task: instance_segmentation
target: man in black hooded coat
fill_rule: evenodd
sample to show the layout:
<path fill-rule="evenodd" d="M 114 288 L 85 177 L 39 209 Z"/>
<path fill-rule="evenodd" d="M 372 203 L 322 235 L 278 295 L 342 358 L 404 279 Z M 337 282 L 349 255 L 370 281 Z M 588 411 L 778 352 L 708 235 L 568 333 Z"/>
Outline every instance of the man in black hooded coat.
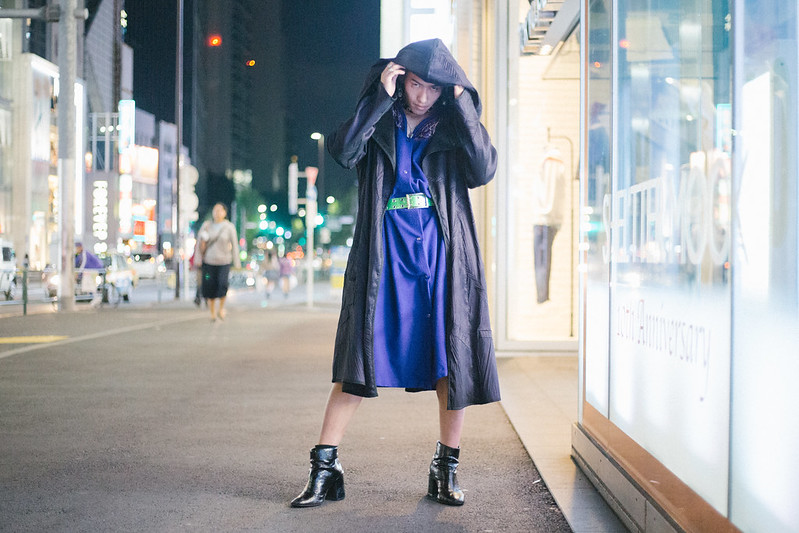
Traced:
<path fill-rule="evenodd" d="M 468 405 L 489 403 L 500 399 L 484 274 L 468 189 L 484 185 L 493 178 L 496 168 L 496 152 L 484 127 L 479 122 L 481 106 L 477 92 L 442 41 L 435 39 L 409 44 L 393 60 L 382 59 L 371 68 L 353 116 L 328 137 L 327 145 L 332 156 L 345 168 L 358 167 L 359 203 L 353 243 L 345 274 L 344 292 L 334 352 L 332 388 L 318 445 L 311 450 L 311 470 L 306 490 L 291 502 L 295 508 L 319 505 L 325 499 L 337 500 L 344 497 L 343 473 L 337 458 L 337 447 L 362 397 L 377 397 L 374 355 L 375 311 L 384 259 L 383 220 L 396 183 L 397 159 L 395 139 L 398 129 L 395 113 L 390 112 L 400 97 L 410 127 L 420 122 L 407 92 L 420 89 L 439 95 L 438 119 L 421 158 L 421 168 L 429 186 L 431 209 L 435 209 L 446 256 L 446 286 L 444 340 L 446 348 L 446 376 L 435 384 L 439 399 L 441 434 L 429 473 L 428 496 L 444 504 L 461 505 L 464 500 L 456 478 L 463 410 Z"/>

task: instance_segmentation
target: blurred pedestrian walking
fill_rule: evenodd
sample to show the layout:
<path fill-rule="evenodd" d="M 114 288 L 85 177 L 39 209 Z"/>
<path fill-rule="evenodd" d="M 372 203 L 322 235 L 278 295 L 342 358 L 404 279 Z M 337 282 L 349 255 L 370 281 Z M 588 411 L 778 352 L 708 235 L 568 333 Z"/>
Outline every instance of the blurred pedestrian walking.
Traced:
<path fill-rule="evenodd" d="M 263 273 L 265 287 L 266 297 L 270 298 L 279 279 L 280 275 L 280 265 L 275 253 L 272 251 L 268 251 L 264 260 L 261 265 L 261 269 Z"/>
<path fill-rule="evenodd" d="M 286 255 L 279 258 L 279 276 L 281 288 L 285 298 L 288 298 L 292 285 L 292 278 L 294 275 L 294 260 Z"/>
<path fill-rule="evenodd" d="M 98 273 L 105 269 L 102 261 L 93 253 L 84 248 L 82 242 L 75 242 L 75 254 L 74 261 L 76 288 L 77 293 L 94 293 L 97 288 L 95 282 L 95 276 L 90 276 L 84 277 L 84 271 L 88 270 L 90 272 Z"/>
<path fill-rule="evenodd" d="M 84 271 L 85 269 L 96 270 L 103 268 L 103 263 L 96 255 L 89 251 L 84 249 L 82 242 L 75 242 L 75 257 L 74 266 L 77 271 L 80 272 Z"/>
<path fill-rule="evenodd" d="M 227 218 L 227 207 L 221 203 L 216 203 L 212 210 L 212 220 L 204 222 L 198 233 L 202 262 L 202 296 L 207 300 L 211 315 L 212 322 L 218 319 L 224 320 L 226 313 L 224 307 L 229 284 L 229 279 L 231 267 L 241 268 L 238 239 L 235 227 Z"/>
<path fill-rule="evenodd" d="M 193 253 L 189 261 L 189 267 L 190 271 L 194 272 L 195 277 L 196 287 L 194 302 L 198 309 L 201 305 L 202 301 L 202 263 L 201 242 L 199 236 L 195 241 L 195 245 Z"/>

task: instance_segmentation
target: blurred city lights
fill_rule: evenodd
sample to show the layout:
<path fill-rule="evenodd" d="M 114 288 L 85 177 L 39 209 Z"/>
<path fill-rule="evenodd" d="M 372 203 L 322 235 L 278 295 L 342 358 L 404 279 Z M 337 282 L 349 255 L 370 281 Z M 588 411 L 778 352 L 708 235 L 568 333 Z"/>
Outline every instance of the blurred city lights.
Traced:
<path fill-rule="evenodd" d="M 208 45 L 212 47 L 216 47 L 221 46 L 222 42 L 222 38 L 221 35 L 215 34 L 209 36 L 208 41 Z"/>

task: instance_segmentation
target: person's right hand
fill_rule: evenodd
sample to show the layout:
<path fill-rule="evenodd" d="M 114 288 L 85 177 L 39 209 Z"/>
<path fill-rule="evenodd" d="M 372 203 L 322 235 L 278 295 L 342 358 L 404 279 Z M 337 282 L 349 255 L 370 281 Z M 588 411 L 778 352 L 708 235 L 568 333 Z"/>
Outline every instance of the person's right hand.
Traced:
<path fill-rule="evenodd" d="M 381 82 L 389 96 L 393 97 L 396 91 L 396 83 L 398 77 L 405 74 L 405 71 L 403 67 L 393 62 L 389 62 L 386 66 L 381 75 Z"/>

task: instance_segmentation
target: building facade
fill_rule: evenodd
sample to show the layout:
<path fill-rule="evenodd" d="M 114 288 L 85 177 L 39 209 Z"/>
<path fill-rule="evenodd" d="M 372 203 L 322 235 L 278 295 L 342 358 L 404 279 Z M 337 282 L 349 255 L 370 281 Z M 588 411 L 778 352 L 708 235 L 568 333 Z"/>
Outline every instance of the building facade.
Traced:
<path fill-rule="evenodd" d="M 58 232 L 61 200 L 59 191 L 58 112 L 65 105 L 74 105 L 77 119 L 75 124 L 76 152 L 70 159 L 76 161 L 75 206 L 81 207 L 83 180 L 82 164 L 86 106 L 84 84 L 80 78 L 75 84 L 75 102 L 59 102 L 59 75 L 52 52 L 52 27 L 38 21 L 19 19 L 0 19 L 0 234 L 4 240 L 12 241 L 20 267 L 24 261 L 33 268 L 42 269 L 57 263 L 60 256 L 60 245 Z M 0 9 L 18 9 L 18 2 L 5 1 L 0 4 Z M 82 228 L 82 217 L 75 216 L 75 229 Z"/>
<path fill-rule="evenodd" d="M 58 264 L 60 255 L 59 212 L 60 203 L 58 158 L 58 111 L 65 103 L 59 101 L 56 25 L 33 19 L 0 19 L 0 133 L 0 142 L 3 152 L 0 158 L 0 233 L 13 242 L 20 265 L 24 260 L 32 269 L 45 269 Z M 75 161 L 74 229 L 76 239 L 91 238 L 91 220 L 83 216 L 91 212 L 91 188 L 86 178 L 86 152 L 89 130 L 88 113 L 114 113 L 119 94 L 129 94 L 131 84 L 123 63 L 133 61 L 130 52 L 121 42 L 120 20 L 121 0 L 96 0 L 88 3 L 89 19 L 78 21 L 78 32 L 84 37 L 78 41 L 76 97 L 74 101 L 76 121 L 76 153 L 67 159 Z M 7 0 L 0 3 L 0 8 L 42 7 L 47 3 L 39 0 L 28 2 Z"/>
<path fill-rule="evenodd" d="M 799 423 L 790 408 L 797 396 L 790 379 L 796 366 L 790 349 L 799 339 L 799 248 L 797 151 L 798 31 L 797 5 L 757 0 L 695 0 L 678 4 L 629 1 L 586 1 L 583 6 L 583 124 L 582 215 L 587 223 L 580 237 L 583 273 L 582 414 L 575 443 L 577 456 L 615 496 L 613 502 L 627 522 L 642 527 L 661 514 L 669 524 L 689 530 L 797 531 L 799 520 L 792 484 L 799 467 L 792 449 L 799 439 Z M 605 474 L 591 458 L 595 450 L 613 461 L 624 480 Z M 622 494 L 643 494 L 642 505 Z"/>
<path fill-rule="evenodd" d="M 255 143 L 253 136 L 255 116 L 252 111 L 254 102 L 257 98 L 254 73 L 262 68 L 254 55 L 256 32 L 254 22 L 260 9 L 250 0 L 237 0 L 233 2 L 221 2 L 214 0 L 202 0 L 197 2 L 195 10 L 194 37 L 198 52 L 197 95 L 195 115 L 197 142 L 199 149 L 202 171 L 223 176 L 232 176 L 233 171 L 251 169 Z"/>
<path fill-rule="evenodd" d="M 78 81 L 76 85 L 76 153 L 71 159 L 75 160 L 74 238 L 98 254 L 114 251 L 155 253 L 159 235 L 164 232 L 172 239 L 173 206 L 175 201 L 174 169 L 163 165 L 176 165 L 175 140 L 164 139 L 165 134 L 175 137 L 174 126 L 156 123 L 152 115 L 136 107 L 133 97 L 133 49 L 122 41 L 127 21 L 123 0 L 95 0 L 87 3 L 89 18 L 77 29 L 83 36 L 79 41 Z M 59 80 L 53 25 L 33 20 L 0 18 L 0 235 L 13 243 L 20 266 L 25 262 L 30 268 L 41 270 L 57 266 L 61 252 L 59 210 L 58 128 Z M 9 0 L 1 3 L 0 8 L 18 8 L 20 3 Z M 162 215 L 160 229 L 157 223 L 160 204 Z"/>
<path fill-rule="evenodd" d="M 484 121 L 498 149 L 499 165 L 495 182 L 473 195 L 490 285 L 494 331 L 499 354 L 577 355 L 579 362 L 579 416 L 574 425 L 571 454 L 625 524 L 633 531 L 798 531 L 799 518 L 792 481 L 799 472 L 799 462 L 792 451 L 799 438 L 799 423 L 791 410 L 798 393 L 792 383 L 796 365 L 792 350 L 799 340 L 799 173 L 797 169 L 797 103 L 799 99 L 799 21 L 796 4 L 762 0 L 663 2 L 629 0 L 499 1 L 458 2 L 451 12 L 452 29 L 419 37 L 452 36 L 452 50 L 484 97 Z M 431 15 L 437 6 L 415 1 L 405 17 Z"/>

